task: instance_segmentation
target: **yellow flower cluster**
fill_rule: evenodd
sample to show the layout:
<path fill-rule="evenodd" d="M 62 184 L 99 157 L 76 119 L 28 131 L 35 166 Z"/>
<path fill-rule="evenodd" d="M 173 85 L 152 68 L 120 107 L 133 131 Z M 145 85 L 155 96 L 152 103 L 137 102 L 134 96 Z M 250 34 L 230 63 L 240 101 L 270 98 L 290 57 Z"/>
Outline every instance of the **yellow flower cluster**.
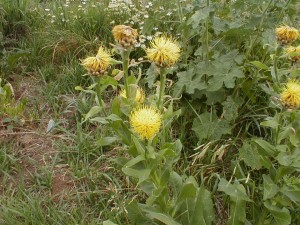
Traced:
<path fill-rule="evenodd" d="M 293 80 L 289 80 L 285 87 L 284 86 L 283 90 L 280 95 L 282 103 L 286 106 L 292 108 L 296 108 L 300 106 L 300 84 L 298 80 L 292 79 Z"/>
<path fill-rule="evenodd" d="M 276 31 L 277 40 L 283 44 L 288 44 L 294 42 L 299 36 L 299 31 L 293 27 L 292 27 L 285 25 L 283 26 L 281 26 L 277 28 L 276 29 L 275 33 Z"/>
<path fill-rule="evenodd" d="M 137 42 L 136 40 L 138 35 L 138 34 L 137 30 L 125 25 L 118 25 L 114 27 L 112 31 L 115 41 L 125 48 L 129 48 L 134 47 Z"/>
<path fill-rule="evenodd" d="M 96 56 L 94 57 L 88 57 L 82 61 L 81 65 L 91 74 L 96 76 L 102 74 L 110 67 L 112 59 L 109 53 L 104 47 L 100 46 L 100 47 Z"/>
<path fill-rule="evenodd" d="M 161 36 L 153 39 L 154 40 L 150 43 L 150 47 L 146 49 L 147 58 L 158 66 L 161 67 L 169 67 L 175 64 L 178 60 L 180 56 L 180 50 L 179 46 L 176 41 L 175 41 L 171 38 L 169 38 L 165 36 Z"/>
<path fill-rule="evenodd" d="M 131 127 L 133 131 L 139 135 L 141 139 L 145 139 L 149 140 L 153 138 L 159 131 L 162 123 L 162 120 L 160 111 L 156 108 L 152 106 L 147 106 L 143 105 L 138 107 L 134 110 L 131 113 L 129 118 Z"/>
<path fill-rule="evenodd" d="M 295 47 L 291 46 L 290 46 L 286 48 L 285 47 L 284 51 L 287 56 L 293 61 L 297 61 L 300 60 L 300 46 Z"/>
<path fill-rule="evenodd" d="M 143 90 L 143 89 L 138 87 L 136 91 L 136 94 L 135 99 L 136 103 L 143 103 L 145 99 L 145 94 Z M 120 93 L 119 95 L 125 98 L 127 98 L 126 94 L 126 90 L 124 88 Z"/>

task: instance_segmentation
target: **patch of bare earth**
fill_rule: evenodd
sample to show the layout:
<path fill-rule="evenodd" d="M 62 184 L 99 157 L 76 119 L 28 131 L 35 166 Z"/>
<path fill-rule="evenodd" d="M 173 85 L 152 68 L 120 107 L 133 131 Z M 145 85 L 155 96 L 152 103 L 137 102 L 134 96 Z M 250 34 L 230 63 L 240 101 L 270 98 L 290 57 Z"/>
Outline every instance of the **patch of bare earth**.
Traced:
<path fill-rule="evenodd" d="M 28 99 L 28 103 L 26 107 L 25 117 L 23 125 L 18 124 L 14 124 L 12 129 L 7 129 L 10 124 L 4 123 L 0 118 L 0 143 L 14 143 L 14 152 L 17 152 L 18 157 L 19 169 L 15 171 L 15 174 L 12 174 L 10 180 L 10 186 L 17 187 L 24 181 L 25 188 L 28 188 L 34 184 L 40 171 L 47 171 L 51 176 L 51 196 L 56 200 L 63 198 L 73 190 L 75 186 L 75 184 L 68 169 L 68 165 L 59 163 L 56 156 L 60 153 L 55 148 L 54 143 L 59 136 L 48 134 L 46 132 L 47 125 L 51 115 L 46 113 L 49 118 L 44 118 L 37 121 L 32 121 L 25 118 L 31 113 L 33 102 L 39 100 L 39 110 L 44 110 L 46 106 L 38 90 L 39 84 L 37 80 L 30 76 L 26 77 L 17 76 L 12 78 L 11 84 L 15 90 L 15 96 L 17 99 L 22 98 Z M 2 179 L 0 175 L 0 184 L 2 183 Z"/>

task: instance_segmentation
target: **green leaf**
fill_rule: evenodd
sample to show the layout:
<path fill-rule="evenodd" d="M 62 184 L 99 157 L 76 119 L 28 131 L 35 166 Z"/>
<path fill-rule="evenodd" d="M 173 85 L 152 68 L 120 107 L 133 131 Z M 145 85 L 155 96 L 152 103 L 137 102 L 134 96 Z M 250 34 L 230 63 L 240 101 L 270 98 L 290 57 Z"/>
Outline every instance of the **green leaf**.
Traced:
<path fill-rule="evenodd" d="M 182 201 L 184 201 L 188 198 L 194 198 L 196 195 L 197 191 L 197 187 L 192 183 L 188 183 L 190 182 L 184 184 L 178 197 L 176 203 L 177 204 L 179 205 Z"/>
<path fill-rule="evenodd" d="M 199 139 L 200 142 L 204 140 L 208 140 L 208 141 L 221 139 L 222 135 L 229 134 L 231 133 L 231 127 L 229 123 L 229 122 L 224 119 L 218 119 L 215 113 L 216 112 L 210 112 L 212 113 L 205 112 L 194 119 L 192 129 L 196 134 Z"/>
<path fill-rule="evenodd" d="M 8 57 L 7 58 L 7 63 L 10 69 L 13 69 L 15 67 L 17 60 L 21 58 L 22 57 L 27 56 L 31 53 L 29 51 L 19 50 L 18 52 L 14 52 L 10 53 Z"/>
<path fill-rule="evenodd" d="M 117 224 L 116 224 L 109 220 L 107 220 L 103 222 L 103 225 L 119 225 Z"/>
<path fill-rule="evenodd" d="M 254 143 L 256 143 L 260 148 L 258 149 L 261 149 L 265 155 L 269 156 L 273 156 L 273 158 L 276 154 L 276 150 L 275 146 L 272 145 L 268 142 L 262 139 L 254 139 Z"/>
<path fill-rule="evenodd" d="M 189 94 L 194 94 L 195 90 L 202 90 L 206 88 L 208 86 L 207 85 L 202 79 L 203 74 L 198 72 L 196 73 L 194 70 L 194 68 L 192 68 L 187 71 L 185 71 L 177 73 L 177 75 L 179 78 L 174 87 L 174 89 L 173 93 L 175 97 L 179 97 L 184 91 Z"/>
<path fill-rule="evenodd" d="M 152 219 L 155 219 L 167 225 L 181 225 L 180 223 L 176 222 L 173 218 L 168 215 L 161 213 L 151 211 L 147 211 L 147 216 Z"/>
<path fill-rule="evenodd" d="M 115 142 L 120 140 L 120 138 L 116 137 L 102 137 L 104 138 L 100 138 L 97 142 L 98 145 L 101 146 L 106 146 L 110 145 Z"/>
<path fill-rule="evenodd" d="M 102 108 L 99 106 L 93 106 L 85 116 L 84 121 L 81 123 L 83 123 L 88 120 L 88 119 L 92 117 L 101 111 Z"/>
<path fill-rule="evenodd" d="M 259 61 L 254 61 L 250 62 L 250 63 L 259 69 L 265 70 L 269 70 L 269 67 L 263 63 Z"/>
<path fill-rule="evenodd" d="M 134 166 L 135 165 L 140 162 L 145 160 L 145 157 L 142 155 L 140 155 L 136 157 L 127 162 L 124 166 L 125 168 Z"/>
<path fill-rule="evenodd" d="M 271 199 L 272 198 L 278 193 L 279 189 L 279 188 L 273 181 L 270 176 L 271 175 L 265 175 L 264 173 L 263 178 L 264 191 L 263 200 Z"/>
<path fill-rule="evenodd" d="M 243 146 L 239 150 L 239 155 L 242 160 L 249 166 L 253 169 L 260 169 L 262 166 L 262 164 L 260 160 L 260 156 L 257 150 L 256 146 L 253 146 L 247 142 L 244 142 Z"/>
<path fill-rule="evenodd" d="M 187 22 L 188 26 L 189 25 L 191 24 L 193 28 L 194 29 L 198 28 L 199 25 L 201 21 L 205 20 L 209 15 L 210 11 L 210 8 L 208 7 L 203 7 L 205 8 L 201 8 L 201 9 L 196 11 L 190 18 Z"/>
<path fill-rule="evenodd" d="M 203 184 L 199 189 L 198 187 L 197 195 L 195 199 L 196 202 L 194 210 L 192 212 L 191 223 L 190 221 L 189 225 L 207 225 L 212 224 L 215 219 L 214 208 L 213 201 L 212 201 L 210 192 L 204 188 Z"/>
<path fill-rule="evenodd" d="M 275 129 L 277 129 L 279 125 L 279 123 L 273 118 L 267 118 L 266 121 L 261 122 L 260 125 L 262 126 L 269 127 Z"/>
<path fill-rule="evenodd" d="M 264 202 L 265 207 L 268 209 L 276 221 L 278 225 L 290 225 L 291 223 L 291 217 L 290 213 L 288 209 L 284 207 L 283 208 L 279 208 L 278 206 L 271 204 L 271 202 L 269 201 L 265 201 L 267 202 Z"/>
<path fill-rule="evenodd" d="M 247 195 L 244 186 L 238 183 L 237 181 L 233 184 L 228 183 L 225 179 L 221 178 L 219 185 L 218 190 L 221 191 L 230 196 L 231 203 L 230 204 L 230 215 L 228 223 L 230 225 L 244 225 L 246 218 L 246 201 L 251 201 Z"/>
<path fill-rule="evenodd" d="M 126 175 L 136 178 L 139 180 L 137 185 L 139 185 L 139 184 L 147 179 L 148 179 L 149 176 L 151 171 L 150 169 L 139 169 L 139 170 L 131 168 L 125 167 L 123 167 L 122 170 Z"/>
<path fill-rule="evenodd" d="M 142 147 L 142 145 L 138 139 L 133 135 L 132 134 L 132 139 L 137 151 L 140 155 L 145 155 L 145 149 L 143 145 Z"/>
<path fill-rule="evenodd" d="M 226 100 L 222 105 L 223 105 L 223 115 L 226 120 L 230 122 L 234 122 L 234 120 L 239 116 L 238 111 L 241 104 L 241 99 L 233 99 L 233 97 L 232 96 L 228 96 Z"/>
<path fill-rule="evenodd" d="M 284 166 L 288 166 L 296 168 L 300 168 L 300 150 L 299 148 L 295 148 L 292 152 L 280 152 L 276 158 L 280 164 Z"/>
<path fill-rule="evenodd" d="M 300 184 L 292 184 L 290 185 L 284 185 L 280 190 L 280 192 L 290 199 L 292 201 L 298 203 L 300 202 Z"/>

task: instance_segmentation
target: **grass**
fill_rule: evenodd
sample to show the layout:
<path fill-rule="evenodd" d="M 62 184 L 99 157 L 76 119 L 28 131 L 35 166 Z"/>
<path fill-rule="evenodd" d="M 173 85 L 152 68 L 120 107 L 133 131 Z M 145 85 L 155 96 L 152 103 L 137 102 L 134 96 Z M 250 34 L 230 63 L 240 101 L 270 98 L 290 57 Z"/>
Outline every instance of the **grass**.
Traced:
<path fill-rule="evenodd" d="M 269 56 L 273 51 L 269 41 L 274 39 L 271 27 L 276 26 L 277 21 L 298 21 L 293 10 L 283 3 L 259 3 L 254 2 L 241 6 L 238 1 L 231 2 L 229 6 L 212 4 L 210 11 L 199 15 L 193 13 L 206 7 L 198 5 L 197 1 L 145 1 L 133 0 L 131 5 L 119 2 L 116 7 L 109 1 L 71 1 L 5 0 L 0 3 L 0 78 L 12 85 L 15 100 L 19 102 L 26 98 L 26 106 L 12 118 L 8 115 L 0 119 L 0 224 L 100 224 L 109 219 L 118 224 L 131 224 L 126 205 L 136 199 L 143 203 L 146 199 L 133 179 L 125 176 L 114 160 L 118 157 L 128 157 L 125 147 L 119 143 L 101 146 L 98 142 L 100 137 L 114 136 L 112 130 L 107 126 L 81 121 L 94 104 L 94 97 L 74 90 L 76 86 L 87 87 L 94 83 L 90 76 L 83 76 L 86 72 L 80 63 L 83 58 L 94 54 L 100 44 L 110 47 L 113 42 L 111 30 L 115 24 L 128 24 L 138 29 L 145 36 L 140 42 L 141 46 L 148 44 L 149 40 L 163 32 L 177 38 L 182 45 L 183 53 L 182 62 L 175 66 L 168 76 L 172 82 L 168 91 L 171 96 L 175 88 L 182 90 L 174 101 L 175 109 L 181 109 L 182 113 L 172 126 L 170 137 L 180 139 L 184 147 L 175 169 L 186 177 L 194 176 L 198 183 L 204 184 L 212 192 L 218 218 L 216 224 L 223 224 L 229 216 L 229 197 L 217 190 L 220 177 L 239 182 L 246 186 L 246 192 L 254 202 L 260 199 L 256 194 L 262 192 L 263 176 L 267 171 L 252 170 L 240 157 L 239 150 L 245 141 L 256 137 L 268 139 L 273 138 L 269 128 L 259 125 L 268 116 L 273 116 L 278 109 L 268 98 L 275 93 L 271 88 L 271 72 L 252 67 L 251 61 L 261 61 L 269 66 L 273 62 Z M 197 81 L 197 76 L 202 76 L 206 83 L 213 75 L 210 71 L 209 63 L 214 63 L 217 59 L 234 50 L 238 52 L 232 67 L 241 69 L 246 78 L 234 80 L 234 87 L 208 91 L 199 88 L 189 89 L 188 85 L 179 86 L 186 80 L 191 87 Z M 221 133 L 217 139 L 197 135 L 195 121 L 204 117 L 206 112 L 209 116 L 207 126 L 214 126 L 218 128 L 214 134 L 225 128 L 219 122 L 228 118 L 230 132 Z M 141 67 L 143 76 L 142 82 L 144 87 L 155 87 L 153 71 L 146 71 L 147 67 Z M 105 102 L 110 106 L 110 100 L 119 91 L 110 89 L 105 95 Z M 131 55 L 136 59 L 145 56 L 142 46 Z M 248 206 L 247 211 L 247 218 L 257 215 L 257 208 Z M 189 73 L 184 73 L 191 68 L 197 73 L 188 80 Z M 280 58 L 278 63 L 283 67 L 288 67 L 289 63 Z M 238 107 L 236 111 L 223 102 L 228 101 Z M 298 222 L 297 209 L 292 212 L 294 222 Z M 46 131 L 51 120 L 55 121 L 53 129 Z M 203 23 L 200 16 L 206 13 L 210 15 Z M 294 70 L 294 76 L 299 77 L 299 70 Z M 137 74 L 139 69 L 132 69 L 132 73 Z M 230 5 L 236 10 L 236 14 L 230 10 Z M 197 66 L 206 61 L 205 67 Z M 246 13 L 251 9 L 253 17 Z M 237 41 L 236 36 L 244 32 Z M 212 73 L 221 73 L 225 72 L 216 70 Z M 201 74 L 207 68 L 207 74 Z M 275 220 L 269 219 L 270 225 Z"/>

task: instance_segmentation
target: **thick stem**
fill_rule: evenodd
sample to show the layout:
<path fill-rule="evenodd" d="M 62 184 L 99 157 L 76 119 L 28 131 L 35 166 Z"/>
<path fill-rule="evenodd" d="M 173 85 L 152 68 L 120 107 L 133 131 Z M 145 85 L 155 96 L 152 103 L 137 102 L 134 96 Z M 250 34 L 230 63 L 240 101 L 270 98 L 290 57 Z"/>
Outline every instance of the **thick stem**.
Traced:
<path fill-rule="evenodd" d="M 103 102 L 102 98 L 101 83 L 100 82 L 101 78 L 97 78 L 96 81 L 94 79 L 94 83 L 95 82 L 97 83 L 96 88 L 97 99 L 99 104 L 103 109 L 104 115 L 107 116 L 107 113 L 106 113 L 104 101 Z"/>
<path fill-rule="evenodd" d="M 130 50 L 126 49 L 123 49 L 122 56 L 123 66 L 124 78 L 124 82 L 126 94 L 126 98 L 128 99 L 131 95 L 130 96 L 130 91 L 128 81 L 128 75 L 129 77 L 128 73 L 129 61 Z"/>
<path fill-rule="evenodd" d="M 166 78 L 166 72 L 165 68 L 160 68 L 160 87 L 159 96 L 157 104 L 157 106 L 161 111 L 163 107 L 163 103 L 162 99 L 164 95 L 165 88 Z"/>

